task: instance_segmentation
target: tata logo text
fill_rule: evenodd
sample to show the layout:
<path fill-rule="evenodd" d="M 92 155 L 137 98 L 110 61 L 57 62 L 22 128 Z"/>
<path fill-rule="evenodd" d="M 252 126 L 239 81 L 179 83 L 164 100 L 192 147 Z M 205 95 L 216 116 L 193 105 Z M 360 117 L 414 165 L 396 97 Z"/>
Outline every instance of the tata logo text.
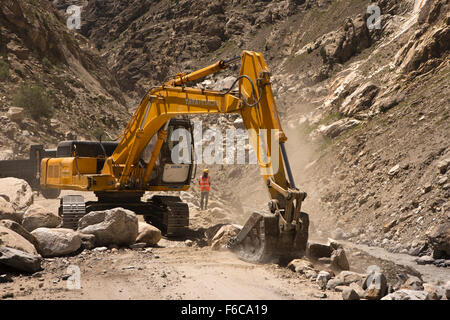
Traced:
<path fill-rule="evenodd" d="M 193 105 L 204 106 L 217 107 L 218 105 L 217 101 L 200 100 L 198 99 L 186 99 L 186 105 Z"/>

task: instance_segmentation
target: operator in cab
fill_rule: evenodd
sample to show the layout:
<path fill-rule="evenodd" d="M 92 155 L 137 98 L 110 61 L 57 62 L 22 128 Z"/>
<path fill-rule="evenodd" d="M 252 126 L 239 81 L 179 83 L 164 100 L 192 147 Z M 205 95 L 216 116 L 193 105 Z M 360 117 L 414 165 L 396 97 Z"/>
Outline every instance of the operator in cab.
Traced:
<path fill-rule="evenodd" d="M 201 199 L 200 204 L 201 210 L 207 210 L 208 201 L 211 184 L 209 173 L 209 169 L 205 169 L 202 175 L 199 179 L 200 188 L 201 194 Z"/>

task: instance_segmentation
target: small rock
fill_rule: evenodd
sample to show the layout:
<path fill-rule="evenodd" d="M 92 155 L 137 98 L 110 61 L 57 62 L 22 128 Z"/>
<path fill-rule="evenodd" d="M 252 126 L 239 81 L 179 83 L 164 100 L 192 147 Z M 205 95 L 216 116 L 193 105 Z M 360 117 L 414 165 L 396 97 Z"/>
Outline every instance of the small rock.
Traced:
<path fill-rule="evenodd" d="M 383 300 L 428 300 L 428 293 L 424 291 L 418 291 L 402 289 L 393 293 L 389 294 L 382 298 L 380 299 Z"/>
<path fill-rule="evenodd" d="M 314 297 L 321 299 L 327 298 L 327 297 L 326 293 L 320 292 L 322 293 L 316 293 L 315 292 Z"/>
<path fill-rule="evenodd" d="M 445 174 L 446 173 L 450 163 L 450 158 L 448 158 L 441 161 L 437 164 L 437 167 L 439 171 L 441 174 Z"/>
<path fill-rule="evenodd" d="M 360 298 L 364 298 L 365 294 L 365 292 L 360 285 L 356 284 L 358 283 L 352 282 L 354 283 L 350 283 L 349 287 L 353 289 L 359 296 Z"/>
<path fill-rule="evenodd" d="M 0 283 L 4 283 L 13 282 L 13 281 L 10 275 L 6 274 L 1 274 L 0 277 Z"/>
<path fill-rule="evenodd" d="M 388 175 L 392 177 L 398 174 L 401 168 L 400 169 L 400 165 L 397 165 L 393 167 L 389 170 Z"/>
<path fill-rule="evenodd" d="M 413 276 L 409 276 L 405 283 L 402 285 L 401 289 L 405 289 L 419 291 L 424 290 L 423 281 L 421 280 L 417 277 Z"/>
<path fill-rule="evenodd" d="M 98 247 L 96 248 L 91 251 L 98 252 L 104 252 L 108 250 L 108 248 L 106 247 Z"/>
<path fill-rule="evenodd" d="M 447 222 L 440 224 L 435 227 L 431 231 L 427 236 L 428 240 L 431 245 L 433 249 L 433 258 L 437 259 L 442 258 L 446 256 L 450 256 L 450 222 Z"/>
<path fill-rule="evenodd" d="M 441 185 L 445 185 L 448 181 L 448 178 L 445 176 L 443 177 L 441 177 L 438 181 L 438 185 L 443 186 Z"/>
<path fill-rule="evenodd" d="M 349 270 L 350 268 L 348 260 L 345 253 L 344 249 L 338 249 L 333 252 L 331 258 L 331 267 L 334 268 L 342 270 Z"/>
<path fill-rule="evenodd" d="M 325 290 L 327 286 L 328 281 L 331 279 L 331 274 L 328 272 L 324 271 L 320 271 L 316 279 L 316 282 L 319 286 L 321 290 Z"/>
<path fill-rule="evenodd" d="M 145 249 L 143 248 L 147 247 L 147 243 L 138 243 L 130 245 L 130 248 L 133 249 Z"/>
<path fill-rule="evenodd" d="M 429 193 L 432 189 L 432 185 L 430 184 L 425 185 L 422 189 L 422 194 L 424 194 Z"/>
<path fill-rule="evenodd" d="M 343 300 L 349 301 L 352 300 L 360 300 L 360 297 L 355 290 L 349 287 L 346 287 L 342 292 L 342 296 Z"/>
<path fill-rule="evenodd" d="M 193 241 L 188 239 L 188 240 L 185 241 L 185 245 L 188 247 L 192 247 L 194 243 L 193 242 Z"/>
<path fill-rule="evenodd" d="M 348 286 L 352 283 L 354 282 L 358 284 L 362 285 L 365 275 L 359 274 L 355 272 L 349 271 L 342 271 L 342 272 L 338 274 L 335 278 L 329 280 L 327 284 L 327 289 L 330 290 L 334 290 L 338 286 Z"/>
<path fill-rule="evenodd" d="M 231 239 L 238 235 L 241 230 L 241 228 L 236 225 L 234 225 L 228 224 L 230 225 L 225 225 L 220 228 L 214 236 L 211 241 L 211 249 L 214 250 L 220 250 L 226 248 L 226 246 Z"/>
<path fill-rule="evenodd" d="M 135 269 L 135 266 L 126 266 L 121 269 L 123 270 L 131 270 Z"/>
<path fill-rule="evenodd" d="M 2 299 L 12 298 L 14 297 L 14 293 L 10 292 L 6 293 L 2 295 Z"/>
<path fill-rule="evenodd" d="M 383 226 L 383 232 L 386 233 L 390 231 L 397 223 L 397 220 L 393 220 L 387 223 Z"/>
<path fill-rule="evenodd" d="M 157 228 L 147 223 L 145 223 L 139 222 L 139 231 L 138 235 L 136 239 L 136 242 L 145 243 L 145 244 L 154 246 L 155 245 L 161 240 L 162 236 L 162 235 L 161 231 Z"/>
<path fill-rule="evenodd" d="M 433 285 L 428 283 L 424 283 L 423 285 L 424 291 L 428 293 L 428 298 L 431 300 L 440 300 L 442 297 L 437 287 Z"/>
<path fill-rule="evenodd" d="M 89 234 L 85 234 L 78 232 L 79 237 L 80 236 L 82 243 L 81 247 L 84 249 L 89 250 L 91 250 L 95 248 L 95 235 Z"/>
<path fill-rule="evenodd" d="M 433 264 L 435 259 L 432 258 L 434 257 L 428 256 L 423 256 L 414 260 L 420 265 Z"/>
<path fill-rule="evenodd" d="M 324 257 L 331 258 L 331 255 L 333 251 L 333 249 L 330 245 L 326 245 L 318 243 L 308 243 L 308 256 L 309 256 L 316 259 Z"/>
<path fill-rule="evenodd" d="M 290 262 L 287 267 L 294 272 L 303 274 L 307 271 L 305 270 L 312 270 L 314 266 L 313 265 L 312 263 L 306 260 L 302 259 L 295 259 Z"/>

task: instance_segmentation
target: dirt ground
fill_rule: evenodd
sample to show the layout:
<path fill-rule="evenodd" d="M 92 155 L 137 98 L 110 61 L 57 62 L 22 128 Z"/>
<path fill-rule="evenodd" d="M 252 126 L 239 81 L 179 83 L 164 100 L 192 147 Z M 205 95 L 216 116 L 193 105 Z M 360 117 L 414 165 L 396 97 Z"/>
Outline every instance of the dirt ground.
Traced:
<path fill-rule="evenodd" d="M 184 240 L 162 239 L 156 247 L 142 249 L 114 248 L 103 251 L 94 250 L 90 251 L 86 250 L 74 256 L 55 258 L 47 258 L 43 260 L 43 270 L 33 275 L 12 275 L 13 282 L 0 283 L 0 298 L 6 299 L 45 300 L 65 299 L 74 300 L 84 299 L 117 300 L 278 300 L 342 300 L 341 293 L 329 291 L 323 292 L 316 283 L 282 265 L 272 264 L 258 265 L 245 262 L 229 251 L 214 251 L 208 246 L 201 247 L 204 243 L 194 236 L 195 232 L 190 232 L 188 238 L 193 239 L 193 246 L 188 246 Z M 364 273 L 370 265 L 378 265 L 392 284 L 405 279 L 407 274 L 420 276 L 425 275 L 424 280 L 437 283 L 450 277 L 449 271 L 431 266 L 422 266 L 419 273 L 413 262 L 406 261 L 404 257 L 387 253 L 380 248 L 374 253 L 372 248 L 367 248 L 346 242 L 344 244 L 352 271 Z M 47 207 L 56 212 L 59 200 L 49 200 L 37 196 L 36 203 Z M 94 200 L 93 194 L 83 193 L 86 199 Z M 327 239 L 311 238 L 311 241 L 325 242 Z M 314 262 L 315 268 L 321 270 L 320 263 Z"/>
<path fill-rule="evenodd" d="M 316 285 L 287 269 L 276 265 L 256 265 L 243 262 L 229 252 L 216 252 L 207 247 L 201 249 L 185 247 L 183 243 L 163 240 L 161 247 L 138 251 L 127 249 L 120 249 L 115 254 L 110 251 L 100 252 L 88 252 L 75 257 L 45 259 L 43 271 L 31 276 L 18 276 L 14 282 L 0 285 L 0 297 L 13 292 L 13 299 L 112 299 L 127 300 L 131 299 L 168 300 L 279 300 L 293 299 L 308 300 L 318 299 L 315 295 L 320 294 L 320 289 Z M 73 266 L 79 267 L 81 272 L 80 282 L 81 290 L 70 290 L 71 278 Z M 327 293 L 327 299 L 340 299 L 340 293 Z"/>
<path fill-rule="evenodd" d="M 184 241 L 170 240 L 163 238 L 156 247 L 136 250 L 126 248 L 114 249 L 101 252 L 85 251 L 78 255 L 70 257 L 44 259 L 42 271 L 31 276 L 23 275 L 13 275 L 13 282 L 0 284 L 0 297 L 18 299 L 95 299 L 108 300 L 113 299 L 126 300 L 144 299 L 159 300 L 163 299 L 190 300 L 228 300 L 232 299 L 245 300 L 278 300 L 295 299 L 306 300 L 317 299 L 321 292 L 318 286 L 286 268 L 274 264 L 266 265 L 257 265 L 244 262 L 229 251 L 212 251 L 210 247 L 187 247 Z M 50 200 L 39 197 L 35 202 L 56 212 L 59 204 L 58 200 Z M 80 289 L 73 290 L 68 288 L 72 284 L 77 267 L 80 271 Z M 340 299 L 340 293 L 327 293 L 326 299 Z M 86 200 L 94 200 L 94 195 L 90 193 L 79 193 L 84 195 Z"/>

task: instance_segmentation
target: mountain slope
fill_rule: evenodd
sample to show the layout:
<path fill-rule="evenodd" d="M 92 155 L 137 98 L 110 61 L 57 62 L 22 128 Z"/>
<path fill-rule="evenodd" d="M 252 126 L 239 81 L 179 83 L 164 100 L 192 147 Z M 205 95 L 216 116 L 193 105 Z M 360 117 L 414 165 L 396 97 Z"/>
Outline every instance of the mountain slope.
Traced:
<path fill-rule="evenodd" d="M 67 29 L 65 21 L 48 1 L 7 1 L 0 2 L 0 59 L 6 70 L 6 76 L 2 81 L 0 88 L 1 99 L 0 110 L 2 117 L 1 143 L 0 147 L 12 149 L 18 157 L 27 153 L 29 144 L 42 143 L 48 146 L 67 137 L 79 136 L 87 138 L 93 138 L 106 127 L 113 134 L 117 134 L 129 118 L 126 107 L 126 98 L 119 88 L 114 76 L 109 70 L 105 62 L 84 37 Z M 6 115 L 9 109 L 15 106 L 15 97 L 23 86 L 39 86 L 41 93 L 49 98 L 52 103 L 54 111 L 51 119 L 43 117 L 39 119 L 28 115 L 23 120 L 13 121 Z M 33 101 L 26 104 L 38 103 Z"/>

